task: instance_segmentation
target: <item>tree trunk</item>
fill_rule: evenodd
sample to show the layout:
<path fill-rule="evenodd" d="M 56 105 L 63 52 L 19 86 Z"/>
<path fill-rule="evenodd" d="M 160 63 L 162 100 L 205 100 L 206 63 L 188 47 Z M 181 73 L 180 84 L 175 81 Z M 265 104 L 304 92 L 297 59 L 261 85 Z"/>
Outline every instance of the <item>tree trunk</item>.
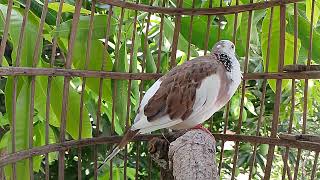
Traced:
<path fill-rule="evenodd" d="M 216 143 L 214 137 L 208 133 L 202 130 L 198 129 L 192 129 L 188 131 L 184 130 L 171 133 L 167 136 L 162 138 L 154 138 L 149 141 L 149 151 L 154 161 L 160 166 L 161 172 L 161 179 L 168 180 L 204 180 L 211 179 L 215 180 L 219 179 L 217 171 L 217 167 L 215 161 L 215 145 Z"/>

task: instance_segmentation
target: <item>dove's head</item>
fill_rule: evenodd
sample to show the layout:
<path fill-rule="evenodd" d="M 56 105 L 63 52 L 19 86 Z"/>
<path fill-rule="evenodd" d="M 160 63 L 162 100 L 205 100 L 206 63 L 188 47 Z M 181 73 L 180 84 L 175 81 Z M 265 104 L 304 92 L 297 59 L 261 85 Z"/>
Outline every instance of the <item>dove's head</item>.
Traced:
<path fill-rule="evenodd" d="M 211 53 L 224 53 L 232 55 L 235 55 L 235 46 L 231 41 L 227 40 L 221 40 L 215 44 L 213 48 Z"/>

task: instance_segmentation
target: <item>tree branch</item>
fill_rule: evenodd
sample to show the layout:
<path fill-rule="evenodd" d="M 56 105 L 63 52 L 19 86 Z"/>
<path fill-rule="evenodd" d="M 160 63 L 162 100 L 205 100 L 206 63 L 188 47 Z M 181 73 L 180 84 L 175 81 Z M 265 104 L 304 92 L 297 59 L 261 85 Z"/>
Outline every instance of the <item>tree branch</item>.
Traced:
<path fill-rule="evenodd" d="M 192 179 L 196 180 L 207 179 L 219 179 L 218 176 L 217 167 L 215 161 L 215 145 L 216 143 L 214 137 L 208 133 L 202 130 L 198 129 L 194 129 L 190 130 L 183 130 L 171 133 L 161 138 L 154 138 L 149 141 L 149 151 L 153 160 L 160 166 L 161 172 L 161 179 L 170 180 L 177 180 Z"/>

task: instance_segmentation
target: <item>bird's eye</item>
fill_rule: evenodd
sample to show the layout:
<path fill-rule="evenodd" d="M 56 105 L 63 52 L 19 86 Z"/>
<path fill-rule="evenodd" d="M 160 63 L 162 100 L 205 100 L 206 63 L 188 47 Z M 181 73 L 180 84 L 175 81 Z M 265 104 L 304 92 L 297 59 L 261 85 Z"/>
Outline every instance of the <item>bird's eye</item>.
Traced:
<path fill-rule="evenodd" d="M 234 45 L 231 45 L 231 48 L 234 49 Z"/>

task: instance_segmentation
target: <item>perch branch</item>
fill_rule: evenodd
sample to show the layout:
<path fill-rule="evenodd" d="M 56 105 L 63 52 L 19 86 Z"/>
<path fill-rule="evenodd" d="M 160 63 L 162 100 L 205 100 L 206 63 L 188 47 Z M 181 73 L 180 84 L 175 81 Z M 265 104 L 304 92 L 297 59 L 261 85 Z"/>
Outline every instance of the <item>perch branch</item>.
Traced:
<path fill-rule="evenodd" d="M 308 66 L 306 65 L 299 64 L 295 64 L 293 65 L 288 65 L 284 66 L 284 71 L 291 72 L 296 72 L 311 71 L 320 71 L 320 65 L 310 65 L 308 70 Z"/>
<path fill-rule="evenodd" d="M 160 166 L 161 170 L 161 179 L 171 180 L 176 179 L 174 180 L 193 179 L 197 180 L 208 179 L 218 179 L 218 174 L 217 167 L 215 161 L 215 140 L 213 136 L 208 133 L 201 130 L 192 129 L 188 131 L 185 130 L 172 133 L 165 137 L 155 137 L 149 141 L 149 151 L 154 161 Z"/>
<path fill-rule="evenodd" d="M 290 134 L 280 133 L 279 136 L 280 139 L 292 140 L 295 141 L 307 141 L 311 142 L 320 143 L 320 136 L 305 134 L 297 134 L 299 135 Z"/>

